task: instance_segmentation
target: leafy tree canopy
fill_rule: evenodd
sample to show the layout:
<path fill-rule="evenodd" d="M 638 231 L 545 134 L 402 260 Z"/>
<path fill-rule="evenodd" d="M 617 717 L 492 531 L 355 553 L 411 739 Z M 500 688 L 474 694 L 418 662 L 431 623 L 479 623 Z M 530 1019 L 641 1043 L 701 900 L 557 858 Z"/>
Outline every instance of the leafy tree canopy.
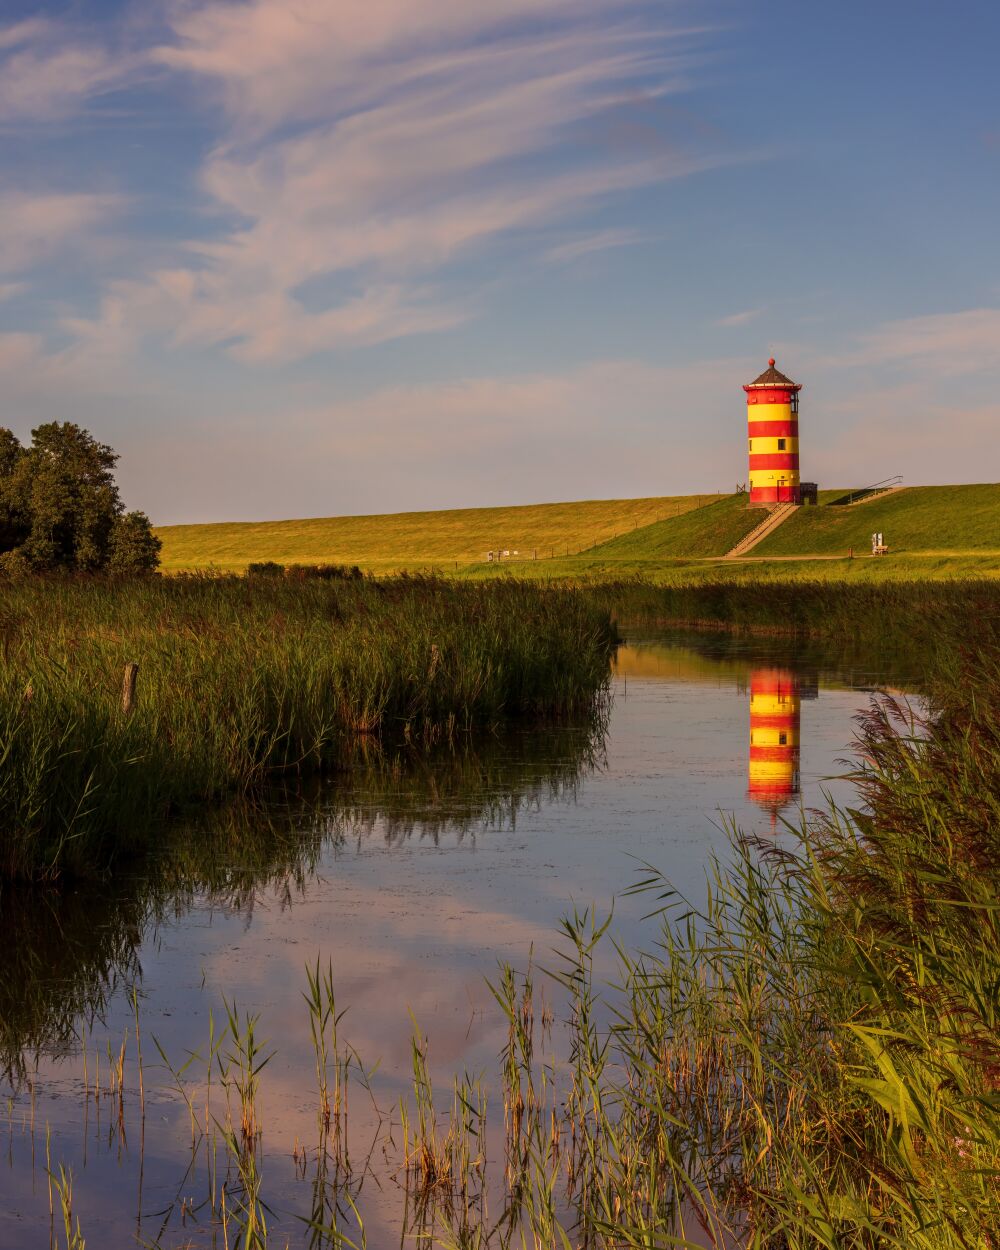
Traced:
<path fill-rule="evenodd" d="M 140 512 L 125 513 L 113 474 L 118 457 L 111 447 L 95 440 L 89 432 L 70 422 L 50 422 L 34 428 L 29 446 L 22 446 L 10 430 L 0 428 L 0 572 L 67 570 L 86 571 L 110 570 L 125 573 L 148 573 L 158 565 L 160 544 L 146 515 Z"/>

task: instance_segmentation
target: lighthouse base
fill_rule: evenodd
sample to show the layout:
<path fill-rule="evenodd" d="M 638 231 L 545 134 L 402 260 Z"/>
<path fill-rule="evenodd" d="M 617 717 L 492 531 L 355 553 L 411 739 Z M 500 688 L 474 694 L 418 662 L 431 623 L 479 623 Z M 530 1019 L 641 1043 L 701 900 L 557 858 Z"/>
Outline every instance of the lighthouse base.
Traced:
<path fill-rule="evenodd" d="M 752 487 L 749 496 L 749 506 L 768 506 L 781 503 L 790 503 L 799 504 L 801 501 L 799 485 L 795 484 L 781 484 L 758 487 Z"/>

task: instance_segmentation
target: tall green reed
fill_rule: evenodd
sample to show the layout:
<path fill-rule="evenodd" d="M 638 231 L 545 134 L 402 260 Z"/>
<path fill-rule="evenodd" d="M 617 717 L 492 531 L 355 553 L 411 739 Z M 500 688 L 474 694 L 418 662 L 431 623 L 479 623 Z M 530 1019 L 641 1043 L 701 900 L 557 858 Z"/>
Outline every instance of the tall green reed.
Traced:
<path fill-rule="evenodd" d="M 45 877 L 67 872 L 98 872 L 117 854 L 144 848 L 155 828 L 180 807 L 230 794 L 258 792 L 268 781 L 332 767 L 364 735 L 420 747 L 505 720 L 553 718 L 583 713 L 605 685 L 614 637 L 608 614 L 572 592 L 510 584 L 467 586 L 420 578 L 334 582 L 192 577 L 121 582 L 60 580 L 15 583 L 5 586 L 0 631 L 0 876 Z M 121 707 L 123 665 L 139 663 L 137 699 L 130 712 Z"/>

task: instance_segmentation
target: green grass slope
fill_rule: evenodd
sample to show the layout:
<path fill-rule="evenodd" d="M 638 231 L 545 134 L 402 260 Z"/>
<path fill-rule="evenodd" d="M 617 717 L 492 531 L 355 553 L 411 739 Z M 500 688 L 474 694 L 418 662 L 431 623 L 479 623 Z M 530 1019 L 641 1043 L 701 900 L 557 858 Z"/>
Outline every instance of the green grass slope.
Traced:
<path fill-rule="evenodd" d="M 723 556 L 763 519 L 764 513 L 758 509 L 747 509 L 747 495 L 717 497 L 705 506 L 662 521 L 658 521 L 609 541 L 581 554 L 579 562 L 599 561 L 603 563 L 618 561 L 627 564 L 683 558 L 707 558 Z"/>
<path fill-rule="evenodd" d="M 686 585 L 704 583 L 732 583 L 753 585 L 762 583 L 869 582 L 881 584 L 949 580 L 1000 580 L 1000 552 L 969 555 L 911 555 L 890 559 L 819 557 L 775 557 L 771 559 L 723 559 L 604 560 L 576 557 L 501 566 L 479 564 L 464 566 L 459 576 L 477 579 L 511 576 L 589 585 L 638 579 L 657 585 Z"/>
<path fill-rule="evenodd" d="M 892 555 L 915 553 L 1000 553 L 1000 484 L 912 487 L 858 505 L 802 507 L 749 553 L 753 557 L 819 555 L 846 555 L 852 547 L 858 556 L 870 551 L 870 535 L 881 530 Z"/>
<path fill-rule="evenodd" d="M 546 557 L 571 555 L 624 533 L 716 503 L 716 494 L 684 497 L 654 497 L 626 500 L 602 500 L 520 506 L 265 522 L 242 522 L 158 527 L 156 531 L 163 541 L 162 566 L 167 571 L 208 569 L 241 570 L 250 562 L 269 560 L 285 563 L 347 563 L 378 571 L 451 565 L 483 561 L 489 549 L 517 550 L 523 562 L 536 549 L 539 565 Z"/>

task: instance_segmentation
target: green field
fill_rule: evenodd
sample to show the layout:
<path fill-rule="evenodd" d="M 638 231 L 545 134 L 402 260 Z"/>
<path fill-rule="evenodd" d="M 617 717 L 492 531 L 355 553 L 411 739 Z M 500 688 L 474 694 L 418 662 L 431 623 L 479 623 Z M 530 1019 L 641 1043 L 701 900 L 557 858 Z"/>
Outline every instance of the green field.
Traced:
<path fill-rule="evenodd" d="M 659 561 L 681 558 L 702 559 L 724 555 L 762 521 L 764 514 L 759 509 L 747 509 L 745 494 L 722 497 L 677 517 L 654 523 L 615 538 L 580 556 L 580 560 L 612 562 Z"/>
<path fill-rule="evenodd" d="M 832 502 L 845 497 L 842 490 L 823 491 L 818 507 L 803 507 L 741 560 L 720 559 L 761 520 L 762 512 L 746 509 L 746 495 L 665 497 L 287 521 L 161 527 L 164 570 L 242 570 L 250 562 L 354 564 L 373 572 L 435 569 L 479 576 L 515 573 L 519 576 L 600 579 L 642 575 L 659 581 L 745 578 L 884 580 L 998 575 L 1000 571 L 1000 484 L 912 487 L 850 507 Z M 887 559 L 870 559 L 870 534 L 880 529 L 891 550 Z M 498 566 L 485 561 L 488 549 L 510 550 L 511 556 Z"/>
<path fill-rule="evenodd" d="M 865 554 L 853 558 L 784 556 L 758 559 L 755 551 L 749 559 L 605 559 L 587 554 L 510 568 L 487 565 L 464 566 L 460 575 L 473 578 L 515 576 L 590 584 L 639 578 L 662 586 L 700 583 L 819 582 L 858 583 L 915 582 L 1000 577 L 1000 554 L 958 555 L 908 555 L 876 560 Z"/>
<path fill-rule="evenodd" d="M 156 532 L 163 541 L 162 566 L 166 571 L 209 569 L 242 570 L 250 562 L 357 564 L 367 570 L 382 571 L 434 567 L 482 562 L 490 549 L 517 551 L 519 560 L 542 560 L 576 554 L 628 531 L 648 526 L 719 500 L 717 495 L 586 501 L 522 506 L 262 522 L 244 522 L 159 527 Z"/>
<path fill-rule="evenodd" d="M 1000 554 L 1000 484 L 956 486 L 928 486 L 907 488 L 855 506 L 803 507 L 752 551 L 754 556 L 821 555 L 846 555 L 852 547 L 857 555 L 869 551 L 872 531 L 882 531 L 892 554 Z"/>
<path fill-rule="evenodd" d="M 594 580 L 641 576 L 657 582 L 795 580 L 882 582 L 1000 575 L 1000 484 L 909 488 L 847 508 L 832 502 L 844 498 L 844 490 L 821 491 L 818 507 L 803 507 L 744 557 L 729 561 L 721 558 L 759 519 L 760 513 L 746 511 L 744 496 L 726 497 L 672 520 L 653 524 L 571 557 L 541 563 L 522 572 L 540 576 Z M 891 550 L 888 558 L 870 558 L 870 534 L 881 529 Z"/>

